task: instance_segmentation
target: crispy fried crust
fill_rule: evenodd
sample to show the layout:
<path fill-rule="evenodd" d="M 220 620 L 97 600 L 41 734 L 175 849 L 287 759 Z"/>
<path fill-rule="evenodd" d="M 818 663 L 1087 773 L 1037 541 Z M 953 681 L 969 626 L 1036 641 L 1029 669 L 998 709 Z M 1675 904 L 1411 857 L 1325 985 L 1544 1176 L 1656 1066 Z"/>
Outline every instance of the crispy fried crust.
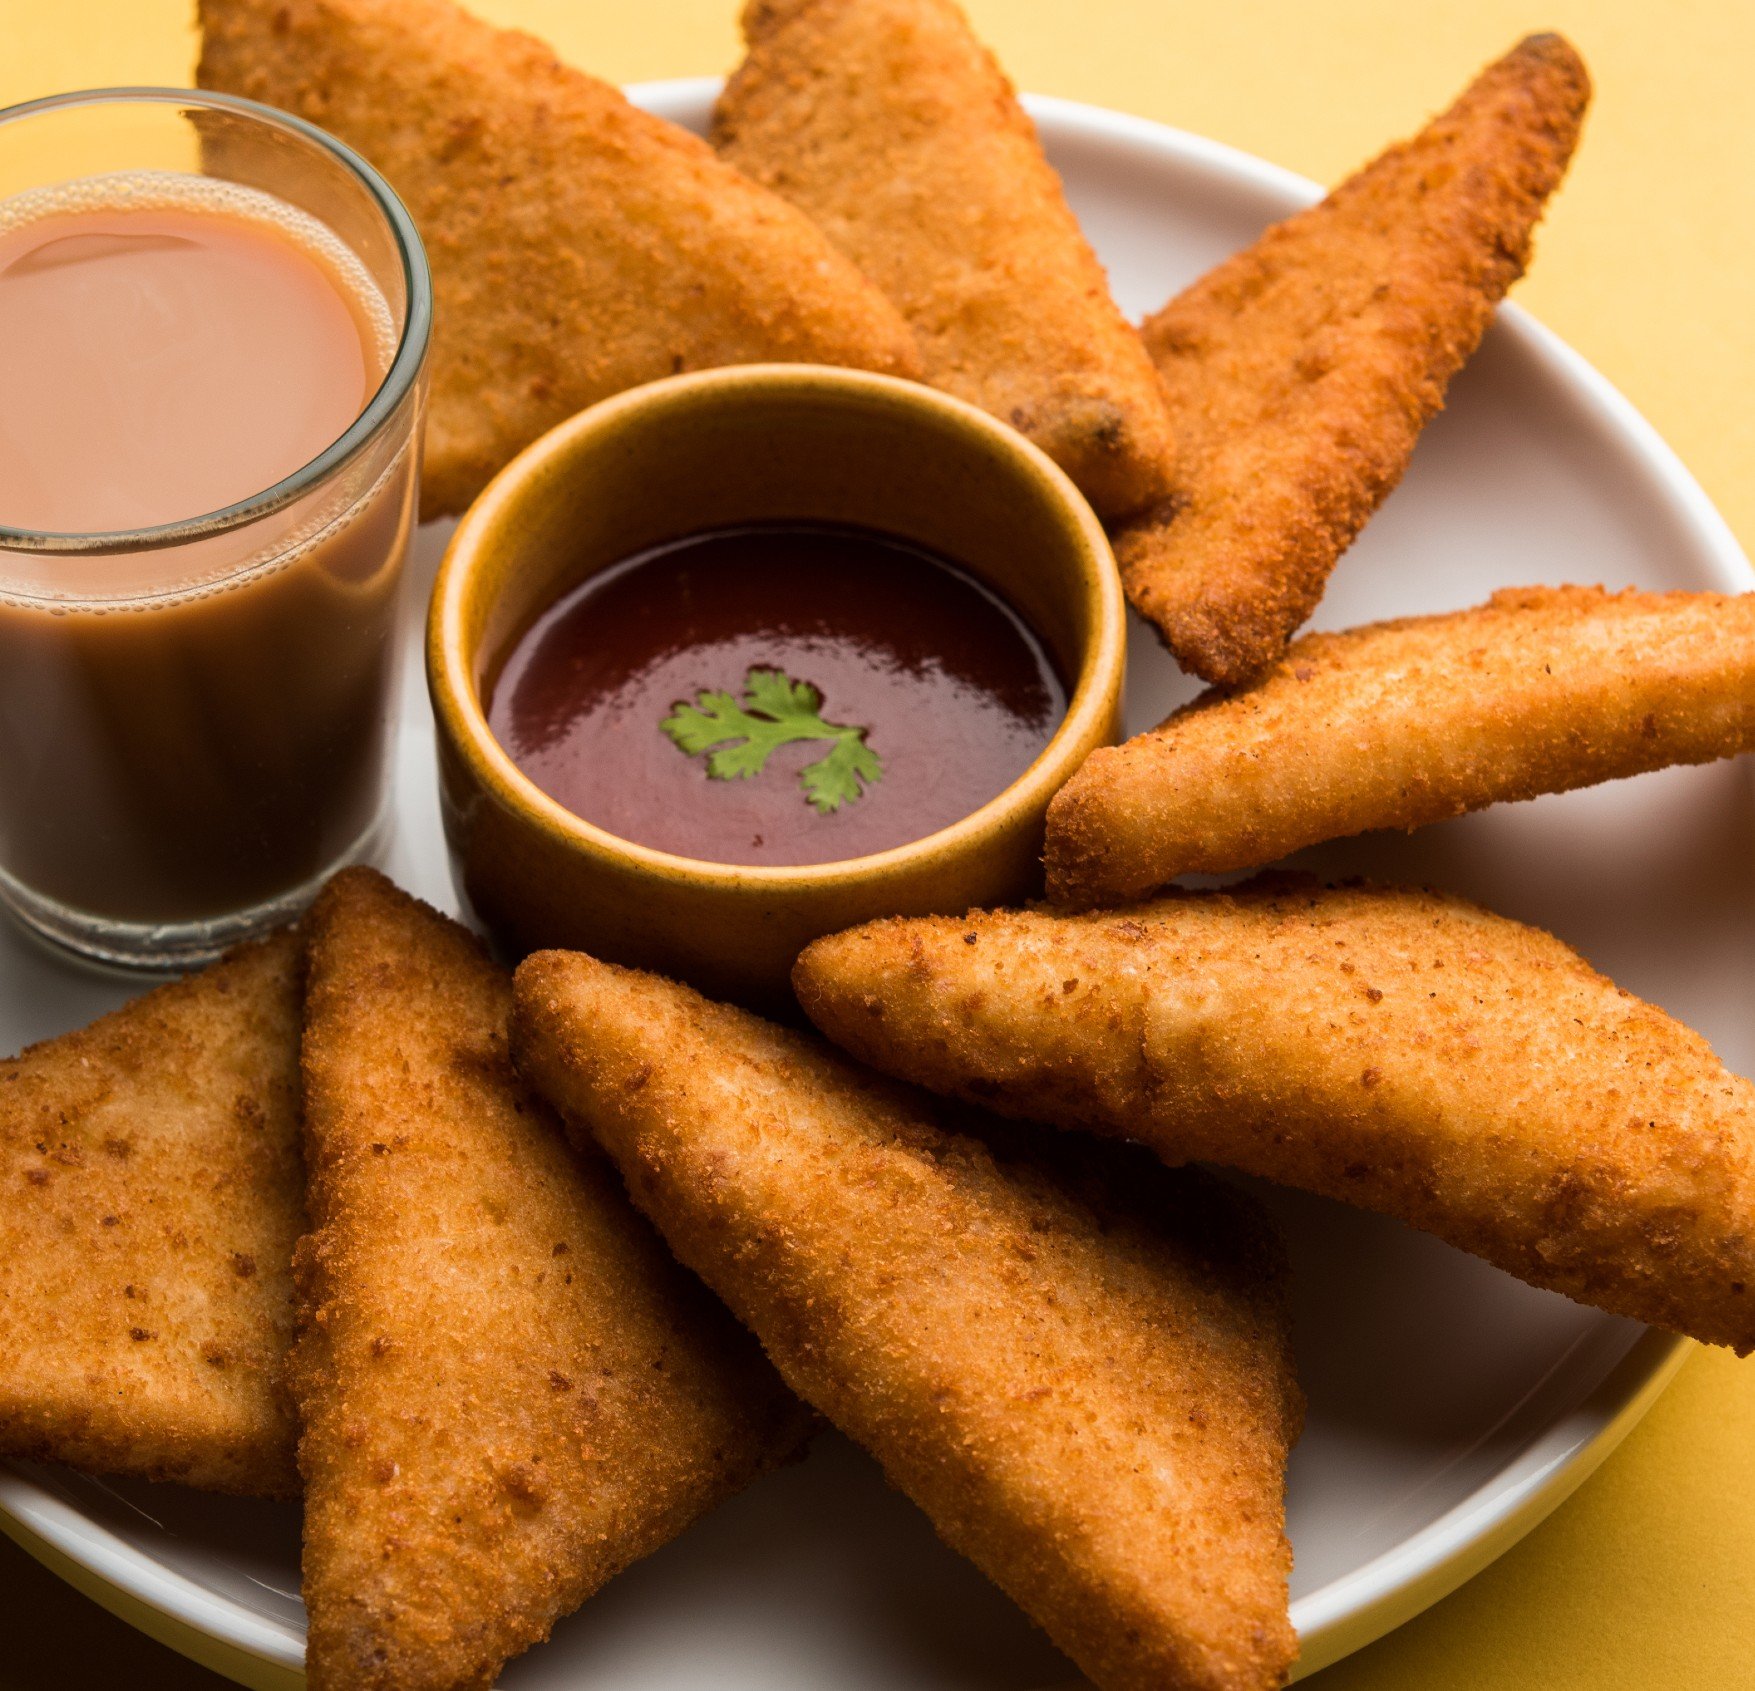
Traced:
<path fill-rule="evenodd" d="M 930 381 L 1015 425 L 1062 465 L 1101 512 L 1118 518 L 1169 494 L 1170 433 L 1159 383 L 1137 335 L 1123 319 L 1011 86 L 952 0 L 752 0 L 743 14 L 748 56 L 729 82 L 715 112 L 714 139 L 724 157 L 805 210 L 902 311 L 919 339 Z"/>
<path fill-rule="evenodd" d="M 1391 148 L 1313 208 L 1269 229 L 1257 242 L 1205 276 L 1144 324 L 1144 337 L 1165 383 L 1179 453 L 1175 501 L 1115 538 L 1129 599 L 1157 627 L 1182 666 L 1219 685 L 1243 685 L 1271 664 L 1316 605 L 1335 561 L 1400 478 L 1423 425 L 1441 408 L 1447 383 L 1476 348 L 1497 303 L 1529 262 L 1532 229 L 1574 150 L 1590 90 L 1577 52 L 1559 35 L 1531 36 L 1483 73 L 1454 106 L 1411 141 Z"/>
<path fill-rule="evenodd" d="M 310 1619 L 307 1670 L 312 1691 L 486 1688 L 501 1667 L 624 1566 L 648 1553 L 800 1443 L 805 1415 L 743 1335 L 628 1207 L 611 1169 L 573 1156 L 549 1112 L 515 1081 L 506 1047 L 511 981 L 462 929 L 363 869 L 332 880 L 308 920 L 310 985 L 304 1056 L 312 1233 L 299 1246 L 301 1332 L 292 1373 L 304 1428 L 298 1456 L 306 1485 L 304 1592 Z"/>
<path fill-rule="evenodd" d="M 1702 1038 L 1608 982 L 1555 938 L 1439 893 L 1358 887 L 1324 889 L 1304 877 L 1265 877 L 1235 892 L 1174 895 L 1113 914 L 1072 916 L 1040 910 L 877 923 L 817 942 L 803 956 L 794 979 L 809 1015 L 835 1040 L 880 1068 L 1012 1114 L 1142 1139 L 1171 1161 L 1211 1160 L 1404 1219 L 1527 1280 L 1587 1303 L 1747 1352 L 1755 1342 L 1755 1086 L 1721 1067 Z"/>
<path fill-rule="evenodd" d="M 158 988 L 86 1028 L 33 1047 L 0 1070 L 0 1453 L 247 1495 L 296 1496 L 295 1424 L 283 1374 L 293 1320 L 291 1258 L 304 1218 L 298 1131 L 299 946 L 290 933 L 238 949 L 202 973 Z"/>
<path fill-rule="evenodd" d="M 1007 1590 L 1106 1691 L 1244 1691 L 1281 1684 L 1296 1647 L 1287 1614 L 1282 1470 L 1302 1409 L 1289 1360 L 1279 1244 L 1243 1199 L 1206 1177 L 1135 1167 L 995 1157 L 976 1136 L 935 1126 L 925 1100 L 861 1072 L 812 1041 L 655 977 L 552 951 L 520 967 L 514 1040 L 521 1067 L 561 1108 L 576 1136 L 593 1135 L 621 1167 L 637 1204 L 759 1337 L 792 1386 L 873 1453 L 946 1538 Z"/>
<path fill-rule="evenodd" d="M 1302 637 L 1260 683 L 1240 695 L 1208 694 L 1145 735 L 1093 754 L 1049 807 L 1047 857 L 1050 897 L 1072 905 L 1123 902 L 1183 874 L 1255 867 L 1317 842 L 1379 828 L 1411 829 L 1491 804 L 1576 788 L 1677 763 L 1696 763 L 1755 749 L 1755 595 L 1617 593 L 1570 587 L 1505 590 L 1475 609 Z"/>
<path fill-rule="evenodd" d="M 201 0 L 200 86 L 261 99 L 313 120 L 357 148 L 385 174 L 416 218 L 431 262 L 437 302 L 422 507 L 426 517 L 461 510 L 503 463 L 552 425 L 608 394 L 681 370 L 773 359 L 847 365 L 906 375 L 919 371 L 913 339 L 894 310 L 798 211 L 720 162 L 700 139 L 631 106 L 613 87 L 559 63 L 541 41 L 479 22 L 446 0 Z"/>

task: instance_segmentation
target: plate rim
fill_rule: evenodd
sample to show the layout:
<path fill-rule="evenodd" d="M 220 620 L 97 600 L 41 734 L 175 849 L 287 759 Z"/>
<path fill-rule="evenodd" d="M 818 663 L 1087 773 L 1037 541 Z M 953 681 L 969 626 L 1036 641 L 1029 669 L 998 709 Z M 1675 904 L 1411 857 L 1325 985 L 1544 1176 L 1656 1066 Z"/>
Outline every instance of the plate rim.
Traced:
<path fill-rule="evenodd" d="M 1594 1472 L 1661 1395 L 1694 1346 L 1684 1337 L 1646 1328 L 1577 1406 L 1462 1502 L 1388 1551 L 1293 1603 L 1301 1654 L 1293 1677 L 1300 1679 L 1369 1644 L 1450 1593 L 1534 1528 Z M 0 1532 L 111 1613 L 206 1667 L 261 1691 L 285 1691 L 303 1684 L 303 1644 L 289 1624 L 250 1611 L 131 1545 L 8 1462 L 0 1462 Z M 1755 571 L 1723 516 L 1656 428 L 1585 358 L 1515 303 L 1498 307 L 1494 328 L 1567 388 L 1640 461 L 1728 593 L 1755 590 Z M 1045 130 L 1152 151 L 1284 203 L 1283 215 L 1319 199 L 1324 191 L 1307 177 L 1229 145 L 1155 120 L 1058 96 L 1024 94 L 1023 105 Z M 668 116 L 712 101 L 723 79 L 709 76 L 645 81 L 624 89 L 633 103 Z M 1581 1423 L 1590 1430 L 1568 1440 L 1562 1427 Z"/>

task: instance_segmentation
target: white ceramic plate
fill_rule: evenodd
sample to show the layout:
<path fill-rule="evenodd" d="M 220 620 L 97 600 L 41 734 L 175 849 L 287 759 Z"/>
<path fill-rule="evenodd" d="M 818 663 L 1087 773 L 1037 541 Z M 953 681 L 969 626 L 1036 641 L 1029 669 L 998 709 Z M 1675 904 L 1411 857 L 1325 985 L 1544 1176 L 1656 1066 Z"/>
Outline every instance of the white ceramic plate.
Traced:
<path fill-rule="evenodd" d="M 1293 1244 L 1298 1352 L 1311 1412 L 1289 1476 L 1293 1611 L 1309 1672 L 1379 1635 L 1467 1578 L 1568 1495 L 1649 1405 L 1682 1358 L 1681 1343 L 1528 1288 L 1420 1234 L 1316 1200 L 1272 1192 Z M 507 1688 L 589 1691 L 933 1691 L 1030 1691 L 1072 1679 L 1066 1663 L 844 1442 L 825 1436 L 806 1463 L 770 1478 L 619 1579 L 504 1675 Z M 1741 591 L 1755 585 L 1747 561 L 1692 479 L 1628 405 L 1552 335 L 1507 309 L 1424 440 L 1406 481 L 1340 568 L 1317 620 L 1326 626 L 1477 602 L 1499 585 L 1565 581 Z M 1487 813 L 1408 837 L 1372 837 L 1309 854 L 1320 866 L 1429 880 L 1555 930 L 1618 980 L 1702 1030 L 1734 1068 L 1755 1065 L 1755 801 L 1746 767 L 1729 764 L 1666 773 Z M 297 1511 L 21 1465 L 0 1471 L 0 1525 L 112 1609 L 249 1685 L 298 1684 L 302 1647 Z M 1310 183 L 1225 148 L 1149 123 L 1051 99 L 1030 106 L 1126 311 L 1138 315 L 1315 193 Z M 67 1029 L 120 1002 L 132 988 L 49 957 L 9 929 L 0 934 L 0 1051 Z M 409 664 L 391 872 L 426 898 L 455 909 L 437 822 L 429 718 L 417 665 Z M 1193 690 L 1142 629 L 1132 650 L 1129 727 L 1146 727 Z M 642 104 L 701 128 L 716 85 L 699 81 L 643 87 Z M 444 536 L 423 532 L 413 585 L 423 595 Z"/>

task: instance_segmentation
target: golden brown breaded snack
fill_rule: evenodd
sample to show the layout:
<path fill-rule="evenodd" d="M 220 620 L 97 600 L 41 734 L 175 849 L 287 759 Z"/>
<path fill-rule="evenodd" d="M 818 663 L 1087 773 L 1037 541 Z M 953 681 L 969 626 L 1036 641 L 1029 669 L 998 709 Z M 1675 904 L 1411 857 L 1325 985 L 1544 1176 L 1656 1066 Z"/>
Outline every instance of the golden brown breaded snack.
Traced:
<path fill-rule="evenodd" d="M 306 1666 L 312 1691 L 436 1691 L 490 1686 L 501 1668 L 623 1567 L 655 1549 L 801 1442 L 805 1415 L 745 1336 L 635 1215 L 605 1163 L 574 1158 L 551 1114 L 515 1080 L 506 1044 L 512 982 L 464 930 L 365 869 L 333 879 L 309 916 L 309 1005 L 303 1052 L 313 1232 L 298 1247 L 301 1330 L 292 1370 L 304 1430 L 298 1455 L 306 1486 L 304 1593 L 310 1619 Z"/>
<path fill-rule="evenodd" d="M 238 948 L 198 975 L 156 989 L 85 1028 L 32 1047 L 0 1070 L 0 1453 L 247 1495 L 296 1496 L 295 1423 L 283 1372 L 293 1321 L 291 1258 L 304 1218 L 298 1120 L 299 953 L 292 934 Z"/>
<path fill-rule="evenodd" d="M 723 164 L 699 138 L 631 106 L 615 88 L 562 64 L 535 38 L 483 24 L 447 0 L 200 0 L 200 86 L 260 99 L 312 120 L 358 149 L 383 172 L 416 218 L 432 267 L 436 306 L 422 509 L 429 516 L 460 511 L 507 460 L 548 428 L 607 395 L 681 370 L 769 360 L 849 365 L 909 376 L 918 372 L 918 350 L 897 313 L 800 212 Z"/>
<path fill-rule="evenodd" d="M 724 157 L 810 214 L 844 253 L 899 306 L 919 340 L 929 381 L 1016 426 L 1062 466 L 1101 513 L 1118 518 L 1168 496 L 1171 436 L 1160 385 L 1136 333 L 1124 320 L 1011 85 L 952 0 L 750 0 L 742 17 L 749 52 L 717 103 L 713 138 Z"/>
<path fill-rule="evenodd" d="M 794 979 L 809 1015 L 841 1045 L 885 1070 L 1016 1116 L 1141 1139 L 1170 1161 L 1209 1160 L 1404 1219 L 1542 1288 L 1745 1353 L 1755 1346 L 1755 1086 L 1724 1069 L 1700 1036 L 1611 984 L 1554 937 L 1436 892 L 1354 886 L 1327 889 L 1304 877 L 1278 876 L 1225 892 L 1174 895 L 1118 912 L 1073 916 L 1042 910 L 879 922 L 819 941 L 803 955 Z"/>
<path fill-rule="evenodd" d="M 1303 1409 L 1289 1363 L 1279 1244 L 1245 1199 L 1208 1178 L 1123 1165 L 1120 1171 L 993 1156 L 976 1136 L 936 1126 L 926 1100 L 861 1071 L 816 1043 L 657 977 L 549 951 L 520 966 L 513 1040 L 522 1070 L 621 1166 L 633 1196 L 677 1251 L 755 1331 L 791 1386 L 879 1459 L 892 1482 L 924 1509 L 947 1542 L 983 1568 L 1106 1691 L 1246 1691 L 1280 1685 L 1297 1646 L 1287 1616 L 1282 1472 Z"/>
<path fill-rule="evenodd" d="M 1755 748 L 1755 597 L 1540 587 L 1502 591 L 1478 608 L 1302 637 L 1260 682 L 1241 694 L 1208 693 L 1147 734 L 1093 754 L 1050 804 L 1046 836 L 1050 898 L 1072 905 L 1122 902 L 1184 874 L 1253 868 L 1317 842 L 1380 828 L 1411 829 L 1498 802 L 1527 799 L 1680 763 L 1700 763 Z"/>
<path fill-rule="evenodd" d="M 1312 208 L 1271 228 L 1253 245 L 1219 266 L 1145 322 L 1143 336 L 1164 380 L 1178 449 L 1176 491 L 1169 505 L 1115 537 L 1129 599 L 1159 630 L 1182 666 L 1221 686 L 1246 684 L 1270 665 L 1319 600 L 1332 566 L 1401 477 L 1423 425 L 1441 408 L 1448 382 L 1478 345 L 1496 305 L 1529 262 L 1532 230 L 1576 145 L 1590 90 L 1585 67 L 1563 37 L 1533 35 L 1482 73 L 1455 105 L 1409 142 L 1394 146 Z"/>

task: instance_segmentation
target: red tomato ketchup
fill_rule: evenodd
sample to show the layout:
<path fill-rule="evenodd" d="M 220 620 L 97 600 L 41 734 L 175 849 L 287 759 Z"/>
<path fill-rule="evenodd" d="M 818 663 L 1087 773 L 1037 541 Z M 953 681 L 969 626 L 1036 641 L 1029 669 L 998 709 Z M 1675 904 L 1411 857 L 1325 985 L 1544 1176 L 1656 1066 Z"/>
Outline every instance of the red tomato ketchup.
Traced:
<path fill-rule="evenodd" d="M 734 864 L 800 865 L 868 855 L 926 836 L 970 814 L 1010 785 L 1044 749 L 1066 710 L 1066 690 L 1037 635 L 1007 603 L 956 564 L 905 541 L 854 527 L 793 523 L 710 530 L 630 557 L 591 578 L 544 611 L 509 648 L 490 696 L 489 722 L 497 738 L 527 775 L 567 809 L 623 839 L 687 857 Z"/>

